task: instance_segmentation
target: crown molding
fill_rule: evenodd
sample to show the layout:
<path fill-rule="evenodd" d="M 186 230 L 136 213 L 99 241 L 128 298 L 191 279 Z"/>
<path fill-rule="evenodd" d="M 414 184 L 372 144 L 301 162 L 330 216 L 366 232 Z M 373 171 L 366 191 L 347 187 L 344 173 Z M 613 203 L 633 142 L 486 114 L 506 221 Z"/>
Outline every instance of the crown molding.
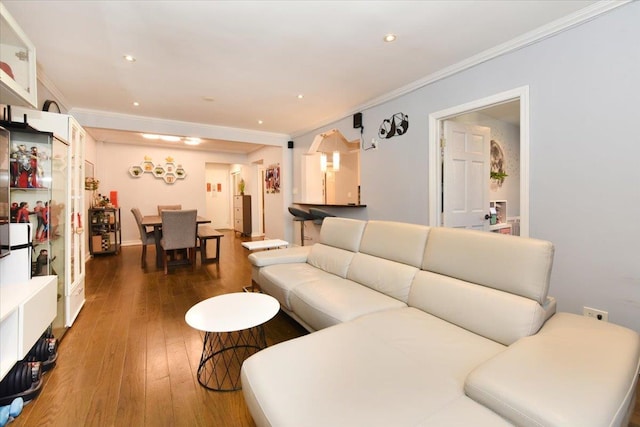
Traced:
<path fill-rule="evenodd" d="M 292 132 L 294 138 L 311 132 L 357 113 L 374 107 L 402 96 L 480 64 L 495 58 L 536 43 L 589 21 L 612 10 L 636 0 L 602 0 L 571 14 L 526 33 L 516 38 L 496 46 L 436 72 L 416 81 L 361 104 L 343 114 L 318 122 L 310 127 Z"/>
<path fill-rule="evenodd" d="M 214 125 L 157 118 L 153 117 L 139 116 L 92 109 L 74 108 L 68 112 L 84 127 L 91 127 L 136 132 L 175 135 L 188 135 L 203 138 L 230 141 L 245 142 L 276 146 L 283 146 L 291 137 L 286 134 L 275 133 Z"/>
<path fill-rule="evenodd" d="M 37 79 L 42 85 L 46 89 L 50 92 L 55 99 L 54 99 L 60 106 L 62 110 L 66 111 L 70 111 L 69 103 L 64 96 L 50 78 L 46 74 L 43 70 L 40 64 L 36 64 L 37 66 Z"/>

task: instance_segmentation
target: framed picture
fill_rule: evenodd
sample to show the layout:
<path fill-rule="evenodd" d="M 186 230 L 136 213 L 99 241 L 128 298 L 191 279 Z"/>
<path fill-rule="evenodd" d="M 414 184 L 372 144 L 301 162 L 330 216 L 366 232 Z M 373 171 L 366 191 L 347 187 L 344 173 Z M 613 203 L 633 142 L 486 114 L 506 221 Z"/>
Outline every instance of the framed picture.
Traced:
<path fill-rule="evenodd" d="M 280 192 L 280 165 L 272 165 L 267 168 L 265 172 L 265 190 L 267 194 L 272 194 Z"/>
<path fill-rule="evenodd" d="M 94 178 L 95 176 L 95 167 L 93 163 L 85 160 L 85 177 L 89 177 Z"/>

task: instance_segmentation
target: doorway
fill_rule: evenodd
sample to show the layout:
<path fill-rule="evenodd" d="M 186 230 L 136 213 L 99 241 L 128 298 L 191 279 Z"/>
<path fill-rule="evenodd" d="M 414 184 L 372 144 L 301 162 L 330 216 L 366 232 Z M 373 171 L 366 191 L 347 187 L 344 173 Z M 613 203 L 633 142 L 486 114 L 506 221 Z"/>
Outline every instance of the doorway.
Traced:
<path fill-rule="evenodd" d="M 222 229 L 233 228 L 231 212 L 232 207 L 231 203 L 232 195 L 230 191 L 229 166 L 228 164 L 212 163 L 205 163 L 205 181 L 206 185 L 205 198 L 205 216 L 212 219 L 212 227 Z"/>
<path fill-rule="evenodd" d="M 257 223 L 257 236 L 265 236 L 265 200 L 264 196 L 266 192 L 265 183 L 265 168 L 261 159 L 261 161 L 255 164 L 256 174 L 259 178 L 258 189 L 256 197 L 257 209 L 257 214 L 258 218 Z"/>
<path fill-rule="evenodd" d="M 506 111 L 508 107 L 519 106 L 514 119 L 503 119 L 515 122 L 519 128 L 517 132 L 519 141 L 517 167 L 518 180 L 513 176 L 509 183 L 511 187 L 511 212 L 516 213 L 518 234 L 525 237 L 529 236 L 529 106 L 528 87 L 525 86 L 434 113 L 429 116 L 430 137 L 429 142 L 429 226 L 446 226 L 444 207 L 446 203 L 444 198 L 451 197 L 459 200 L 462 196 L 458 194 L 444 194 L 460 187 L 443 185 L 443 179 L 448 172 L 444 157 L 445 121 L 465 122 L 469 124 L 477 124 L 476 118 L 492 115 L 499 120 L 498 116 Z M 490 180 L 489 173 L 483 173 L 486 177 L 486 187 L 493 186 L 490 198 L 504 197 L 505 192 L 496 192 L 497 186 L 503 184 L 505 180 L 509 180 L 509 176 Z M 485 203 L 484 196 L 472 193 L 471 199 L 480 200 L 485 209 L 484 213 L 480 211 L 476 215 L 482 215 L 482 221 L 492 222 L 489 203 Z M 497 137 L 492 139 L 490 148 L 492 152 L 501 148 L 500 133 Z M 449 170 L 455 168 L 451 164 Z M 504 206 L 500 200 L 500 207 Z"/>

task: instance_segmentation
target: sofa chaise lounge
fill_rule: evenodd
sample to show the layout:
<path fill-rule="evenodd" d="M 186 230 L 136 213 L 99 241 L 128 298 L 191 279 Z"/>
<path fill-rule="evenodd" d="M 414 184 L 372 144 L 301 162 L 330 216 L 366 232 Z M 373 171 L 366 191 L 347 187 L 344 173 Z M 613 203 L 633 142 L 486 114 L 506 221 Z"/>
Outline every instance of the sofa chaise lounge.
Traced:
<path fill-rule="evenodd" d="M 554 251 L 551 242 L 482 232 L 383 221 L 325 218 L 316 245 L 251 253 L 252 277 L 262 290 L 278 299 L 282 309 L 312 333 L 262 350 L 245 361 L 241 372 L 244 397 L 257 426 L 581 426 L 626 426 L 632 412 L 640 358 L 640 337 L 631 329 L 568 313 L 556 313 L 555 300 L 547 295 Z"/>

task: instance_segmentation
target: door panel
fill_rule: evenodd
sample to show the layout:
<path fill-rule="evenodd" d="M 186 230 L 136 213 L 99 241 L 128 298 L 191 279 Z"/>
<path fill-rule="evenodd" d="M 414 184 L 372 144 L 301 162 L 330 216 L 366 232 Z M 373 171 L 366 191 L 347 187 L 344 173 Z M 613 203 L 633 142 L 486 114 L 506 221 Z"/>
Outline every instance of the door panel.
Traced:
<path fill-rule="evenodd" d="M 443 165 L 443 225 L 447 227 L 470 228 L 488 231 L 488 221 L 483 218 L 487 214 L 489 205 L 490 145 L 490 128 L 464 124 L 449 121 L 445 121 L 444 126 L 445 141 L 443 151 L 444 160 Z"/>

